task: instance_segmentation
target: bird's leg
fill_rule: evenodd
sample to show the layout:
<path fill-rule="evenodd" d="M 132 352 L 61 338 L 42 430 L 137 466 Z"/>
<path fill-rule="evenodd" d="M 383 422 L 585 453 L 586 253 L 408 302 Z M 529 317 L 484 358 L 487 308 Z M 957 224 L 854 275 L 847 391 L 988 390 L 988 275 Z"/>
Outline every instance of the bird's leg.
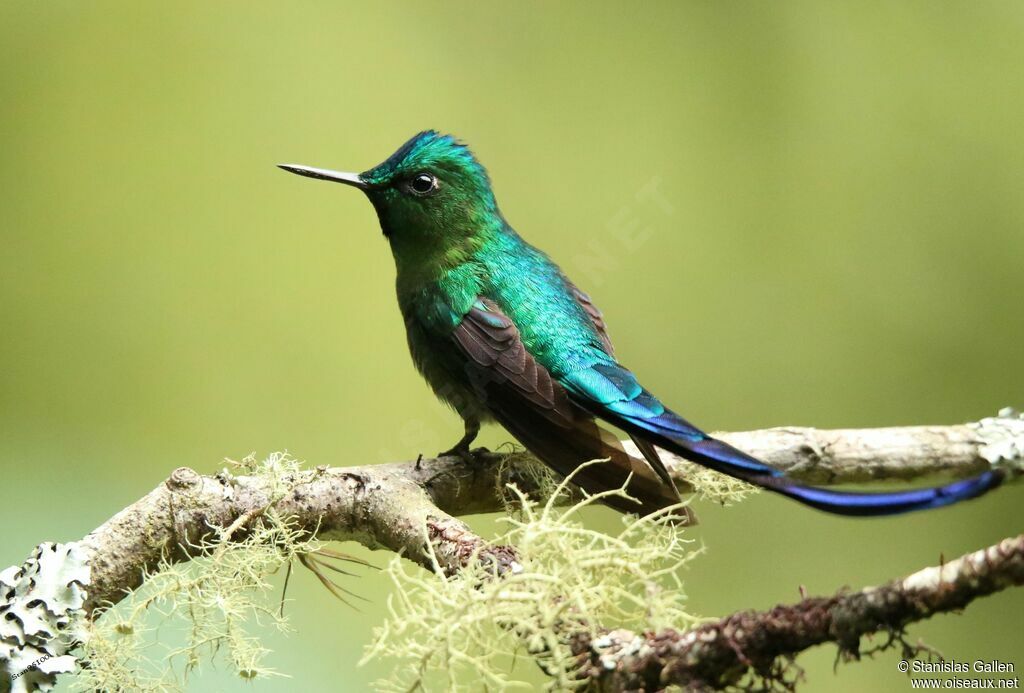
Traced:
<path fill-rule="evenodd" d="M 470 449 L 470 446 L 477 436 L 480 430 L 481 424 L 479 419 L 471 416 L 464 419 L 465 429 L 465 434 L 452 448 L 438 454 L 438 457 L 453 456 L 458 456 L 467 462 L 473 462 L 473 455 Z"/>

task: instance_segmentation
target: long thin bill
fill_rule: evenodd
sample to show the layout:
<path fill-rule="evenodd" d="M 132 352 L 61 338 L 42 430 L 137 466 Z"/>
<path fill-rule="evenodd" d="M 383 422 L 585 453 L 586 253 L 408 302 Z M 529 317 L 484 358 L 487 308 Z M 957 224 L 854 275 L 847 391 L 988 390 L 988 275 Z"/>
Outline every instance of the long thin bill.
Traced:
<path fill-rule="evenodd" d="M 336 171 L 325 169 L 293 164 L 278 164 L 278 167 L 286 171 L 302 176 L 345 184 L 364 190 L 368 188 L 368 184 L 357 174 L 353 173 Z"/>

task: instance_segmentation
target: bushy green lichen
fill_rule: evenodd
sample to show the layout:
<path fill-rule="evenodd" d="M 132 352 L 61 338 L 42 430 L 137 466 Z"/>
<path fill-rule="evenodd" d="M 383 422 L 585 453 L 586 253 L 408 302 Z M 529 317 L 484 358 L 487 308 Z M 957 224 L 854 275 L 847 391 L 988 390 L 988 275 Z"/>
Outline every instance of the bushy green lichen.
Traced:
<path fill-rule="evenodd" d="M 561 483 L 545 504 L 536 504 L 513 488 L 522 512 L 518 518 L 509 518 L 510 529 L 492 543 L 516 546 L 522 570 L 497 578 L 486 563 L 476 563 L 453 577 L 444 577 L 438 565 L 433 575 L 396 558 L 386 569 L 395 587 L 388 603 L 389 614 L 362 661 L 385 657 L 395 660 L 394 675 L 378 684 L 380 690 L 428 689 L 435 683 L 440 690 L 471 690 L 530 686 L 507 669 L 509 660 L 527 653 L 549 675 L 551 689 L 570 689 L 579 685 L 574 674 L 579 666 L 568 645 L 571 634 L 592 633 L 598 626 L 655 629 L 666 626 L 685 627 L 698 620 L 684 610 L 680 568 L 700 551 L 681 535 L 684 530 L 670 521 L 668 512 L 642 518 L 625 517 L 622 531 L 612 535 L 589 529 L 578 520 L 580 510 L 613 493 L 624 495 L 622 490 L 593 496 L 564 510 L 556 505 L 572 477 Z"/>
<path fill-rule="evenodd" d="M 274 504 L 292 488 L 284 479 L 297 478 L 301 465 L 286 454 L 278 453 L 259 463 L 251 457 L 235 465 L 272 483 L 271 504 L 228 528 L 219 529 L 217 536 L 190 550 L 200 557 L 187 563 L 162 562 L 129 597 L 94 621 L 88 628 L 81 653 L 82 671 L 73 684 L 74 690 L 135 691 L 176 690 L 182 685 L 182 676 L 175 673 L 178 668 L 185 676 L 198 669 L 203 661 L 221 659 L 243 679 L 280 675 L 264 663 L 268 651 L 259 643 L 268 627 L 287 633 L 289 624 L 266 594 L 270 586 L 267 578 L 299 557 L 318 548 L 295 524 L 275 513 Z M 171 631 L 185 643 L 176 647 L 158 644 L 154 636 L 154 613 L 162 634 Z M 233 536 L 246 520 L 248 530 L 241 540 Z"/>

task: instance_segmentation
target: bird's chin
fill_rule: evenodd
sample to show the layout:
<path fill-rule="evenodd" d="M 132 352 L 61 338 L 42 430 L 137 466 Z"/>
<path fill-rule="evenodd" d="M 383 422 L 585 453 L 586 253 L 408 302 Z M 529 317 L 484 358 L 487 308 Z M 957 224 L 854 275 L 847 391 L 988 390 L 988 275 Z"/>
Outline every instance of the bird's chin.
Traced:
<path fill-rule="evenodd" d="M 378 198 L 373 195 L 367 194 L 370 201 L 374 208 L 377 215 L 380 227 L 384 236 L 390 239 L 392 232 L 391 224 L 388 222 L 386 214 L 386 206 L 378 200 Z"/>

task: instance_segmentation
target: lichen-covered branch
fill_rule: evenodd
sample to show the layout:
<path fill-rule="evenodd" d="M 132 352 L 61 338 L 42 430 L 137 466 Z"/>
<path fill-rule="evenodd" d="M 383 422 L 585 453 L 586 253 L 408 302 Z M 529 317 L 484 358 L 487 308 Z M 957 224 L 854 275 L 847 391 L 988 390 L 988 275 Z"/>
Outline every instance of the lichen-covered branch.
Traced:
<path fill-rule="evenodd" d="M 290 518 L 296 526 L 325 540 L 355 540 L 370 548 L 381 548 L 396 552 L 429 568 L 426 550 L 428 538 L 440 565 L 447 571 L 456 571 L 485 544 L 466 524 L 436 506 L 421 484 L 390 465 L 337 469 L 320 468 L 310 472 L 292 472 L 273 480 L 260 475 L 234 476 L 224 472 L 215 476 L 202 476 L 186 466 L 175 470 L 167 481 L 96 529 L 79 543 L 90 555 L 91 577 L 85 608 L 89 611 L 101 605 L 117 603 L 127 591 L 139 585 L 145 572 L 154 569 L 162 560 L 184 560 L 190 557 L 190 547 L 199 545 L 218 528 L 227 527 L 241 518 L 252 517 L 269 505 L 279 484 L 289 488 L 274 505 L 277 515 Z M 488 547 L 481 553 L 481 559 L 494 562 L 501 570 L 514 567 L 515 550 Z"/>
<path fill-rule="evenodd" d="M 522 453 L 482 453 L 470 464 L 458 458 L 423 459 L 413 462 L 333 468 L 321 467 L 309 472 L 283 465 L 279 474 L 233 474 L 226 471 L 207 477 L 183 466 L 152 491 L 73 545 L 76 565 L 74 582 L 84 590 L 84 603 L 71 605 L 68 618 L 89 618 L 98 607 L 117 603 L 162 564 L 188 560 L 226 530 L 241 539 L 269 507 L 308 537 L 357 541 L 367 546 L 395 551 L 430 569 L 456 573 L 471 560 L 481 560 L 501 575 L 519 569 L 515 547 L 489 545 L 454 516 L 503 510 L 505 485 L 510 482 L 529 494 L 547 483 L 534 458 Z M 1024 418 L 1006 409 L 998 417 L 967 425 L 831 431 L 792 427 L 721 435 L 725 440 L 787 471 L 794 477 L 819 484 L 888 479 L 908 479 L 940 473 L 965 476 L 992 465 L 1004 466 L 1011 475 L 1019 474 L 1024 456 Z M 0 685 L 17 674 L 15 661 L 24 661 L 29 644 L 54 658 L 66 655 L 67 643 L 46 650 L 44 641 L 30 643 L 26 628 L 0 632 Z M 0 593 L 0 616 L 10 622 L 35 621 L 22 606 L 33 602 L 35 586 L 21 578 L 34 567 L 29 563 L 3 573 L 8 583 L 29 584 L 28 591 Z M 673 475 L 684 488 L 693 466 L 666 454 Z M 54 604 L 54 614 L 67 605 Z"/>
<path fill-rule="evenodd" d="M 536 486 L 535 460 L 526 453 L 485 453 L 471 465 L 455 457 L 426 459 L 415 462 L 328 469 L 322 467 L 301 477 L 281 480 L 295 487 L 278 502 L 278 513 L 293 517 L 311 532 L 318 529 L 320 538 L 358 541 L 369 547 L 401 551 L 413 561 L 424 561 L 422 527 L 427 526 L 445 569 L 456 569 L 481 541 L 455 515 L 500 511 L 503 507 L 502 488 L 509 481 L 530 492 Z M 125 591 L 138 585 L 144 570 L 153 568 L 164 554 L 187 559 L 183 547 L 193 544 L 212 527 L 224 527 L 242 515 L 267 504 L 273 490 L 260 478 L 222 473 L 214 477 L 203 476 L 183 466 L 149 494 L 123 510 L 85 538 L 81 544 L 89 552 L 92 577 L 86 608 L 118 600 Z M 786 428 L 721 435 L 725 440 L 802 478 L 823 483 L 888 478 L 908 478 L 943 471 L 966 476 L 992 463 L 985 457 L 996 438 L 985 434 L 996 425 L 983 423 L 966 425 L 832 431 Z M 1007 427 L 1019 426 L 1024 438 L 1024 420 L 1006 417 L 994 420 Z M 681 478 L 686 468 L 670 455 L 668 464 Z M 515 559 L 510 554 L 494 557 L 501 565 Z"/>
<path fill-rule="evenodd" d="M 608 631 L 595 638 L 583 634 L 575 640 L 574 649 L 586 662 L 582 674 L 603 690 L 659 690 L 671 684 L 701 689 L 730 687 L 751 673 L 771 680 L 780 675 L 779 661 L 820 643 L 835 642 L 845 656 L 858 657 L 860 637 L 877 631 L 901 634 L 905 626 L 935 614 L 961 609 L 974 600 L 1012 586 L 1024 585 L 1024 534 L 939 566 L 925 569 L 878 587 L 827 597 L 809 598 L 792 605 L 780 605 L 769 611 L 747 611 L 683 632 L 668 629 L 652 633 L 635 633 L 622 630 Z"/>

